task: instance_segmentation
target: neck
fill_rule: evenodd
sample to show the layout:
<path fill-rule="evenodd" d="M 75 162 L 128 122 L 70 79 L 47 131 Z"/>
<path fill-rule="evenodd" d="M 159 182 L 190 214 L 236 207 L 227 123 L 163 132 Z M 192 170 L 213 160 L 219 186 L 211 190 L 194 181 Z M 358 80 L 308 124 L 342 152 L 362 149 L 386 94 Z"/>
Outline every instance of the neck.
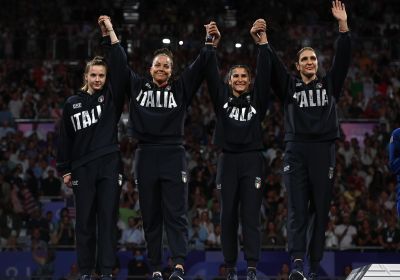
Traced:
<path fill-rule="evenodd" d="M 168 83 L 168 81 L 167 81 L 160 83 L 153 79 L 153 83 L 157 85 L 159 87 L 163 87 L 167 85 Z"/>
<path fill-rule="evenodd" d="M 236 97 L 238 97 L 247 92 L 248 91 L 238 92 L 232 89 L 232 94 Z"/>
<path fill-rule="evenodd" d="M 93 90 L 88 88 L 87 92 L 89 95 L 93 95 L 94 91 Z"/>
<path fill-rule="evenodd" d="M 317 77 L 315 74 L 311 76 L 308 76 L 301 74 L 301 77 L 304 83 L 307 84 L 316 79 Z"/>

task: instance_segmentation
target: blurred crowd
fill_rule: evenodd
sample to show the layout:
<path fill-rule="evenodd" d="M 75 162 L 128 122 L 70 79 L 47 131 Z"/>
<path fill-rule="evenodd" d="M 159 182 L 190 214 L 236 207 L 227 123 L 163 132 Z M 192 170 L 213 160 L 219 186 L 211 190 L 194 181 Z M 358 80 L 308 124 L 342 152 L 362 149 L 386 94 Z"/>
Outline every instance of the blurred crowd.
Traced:
<path fill-rule="evenodd" d="M 47 264 L 54 258 L 53 246 L 74 248 L 74 214 L 68 206 L 57 213 L 42 211 L 45 201 L 71 198 L 71 191 L 63 185 L 55 169 L 57 127 L 64 101 L 81 85 L 84 60 L 102 51 L 99 46 L 100 36 L 96 21 L 99 14 L 109 14 L 128 54 L 130 66 L 138 73 L 147 75 L 153 50 L 162 46 L 161 39 L 165 37 L 171 38 L 170 48 L 174 51 L 175 59 L 174 67 L 177 74 L 195 58 L 204 40 L 204 24 L 211 20 L 216 20 L 222 33 L 222 40 L 218 49 L 222 75 L 233 64 L 248 64 L 254 69 L 256 51 L 249 34 L 251 23 L 260 16 L 267 20 L 269 41 L 277 50 L 287 65 L 293 65 L 296 50 L 304 45 L 312 45 L 317 51 L 321 76 L 328 70 L 333 54 L 337 28 L 329 10 L 329 4 L 316 1 L 214 1 L 171 1 L 167 7 L 160 1 L 140 1 L 140 19 L 135 23 L 125 23 L 123 16 L 123 1 L 36 1 L 5 1 L 0 16 L 0 248 L 7 251 L 32 250 L 35 261 Z M 360 246 L 395 250 L 399 250 L 400 230 L 396 215 L 396 182 L 387 165 L 387 146 L 392 129 L 400 127 L 400 38 L 399 6 L 395 0 L 380 2 L 361 1 L 346 2 L 354 47 L 352 63 L 342 96 L 338 102 L 338 111 L 342 121 L 351 120 L 375 122 L 376 126 L 371 132 L 364 135 L 363 140 L 342 138 L 337 141 L 336 173 L 333 199 L 329 215 L 330 221 L 326 231 L 326 247 L 334 249 L 346 249 Z M 202 85 L 196 95 L 190 108 L 185 128 L 185 144 L 190 172 L 189 191 L 190 245 L 192 249 L 219 248 L 221 243 L 220 210 L 219 194 L 215 186 L 216 164 L 218 150 L 211 142 L 215 119 L 206 86 Z M 284 248 L 286 241 L 287 197 L 282 180 L 283 136 L 283 110 L 278 100 L 273 94 L 264 123 L 264 154 L 266 163 L 262 215 L 262 238 L 264 248 Z M 127 106 L 120 121 L 120 144 L 126 176 L 120 199 L 119 240 L 122 250 L 132 250 L 139 260 L 142 256 L 141 247 L 145 245 L 137 190 L 133 180 L 134 152 L 138 143 L 126 137 Z M 22 118 L 35 122 L 44 119 L 55 121 L 55 131 L 44 133 L 35 124 L 27 130 L 17 129 Z M 236 42 L 243 43 L 241 48 L 233 47 Z"/>

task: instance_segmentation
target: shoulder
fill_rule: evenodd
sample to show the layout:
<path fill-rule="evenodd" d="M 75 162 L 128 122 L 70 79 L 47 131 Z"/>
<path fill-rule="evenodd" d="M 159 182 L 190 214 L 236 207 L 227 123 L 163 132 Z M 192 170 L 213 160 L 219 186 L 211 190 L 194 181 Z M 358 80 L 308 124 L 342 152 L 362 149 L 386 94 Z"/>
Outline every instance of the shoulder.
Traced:
<path fill-rule="evenodd" d="M 397 129 L 393 130 L 392 135 L 393 136 L 399 137 L 400 135 L 400 128 L 395 128 Z"/>
<path fill-rule="evenodd" d="M 66 98 L 65 103 L 66 104 L 72 104 L 81 100 L 81 98 L 77 93 L 73 95 Z"/>
<path fill-rule="evenodd" d="M 394 130 L 391 135 L 390 142 L 396 141 L 400 141 L 400 128 L 398 128 Z"/>

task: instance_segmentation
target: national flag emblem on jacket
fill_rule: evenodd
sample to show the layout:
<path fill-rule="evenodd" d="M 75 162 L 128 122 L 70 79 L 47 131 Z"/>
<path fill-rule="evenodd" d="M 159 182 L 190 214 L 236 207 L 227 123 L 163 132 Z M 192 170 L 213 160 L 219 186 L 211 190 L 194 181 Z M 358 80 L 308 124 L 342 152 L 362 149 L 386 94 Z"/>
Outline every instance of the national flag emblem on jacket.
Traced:
<path fill-rule="evenodd" d="M 181 171 L 182 178 L 182 182 L 185 183 L 187 183 L 187 173 L 185 171 Z"/>

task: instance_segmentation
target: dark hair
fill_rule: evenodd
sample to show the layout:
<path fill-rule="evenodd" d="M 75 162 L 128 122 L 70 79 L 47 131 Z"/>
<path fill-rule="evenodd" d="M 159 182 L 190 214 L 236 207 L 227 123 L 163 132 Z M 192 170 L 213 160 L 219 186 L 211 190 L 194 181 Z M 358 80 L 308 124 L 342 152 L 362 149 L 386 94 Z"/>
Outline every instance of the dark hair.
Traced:
<path fill-rule="evenodd" d="M 85 72 L 84 70 L 84 75 L 85 75 L 89 72 L 90 68 L 90 67 L 95 66 L 104 66 L 106 69 L 107 71 L 107 65 L 103 57 L 99 56 L 95 56 L 94 58 L 86 63 Z M 83 84 L 81 88 L 81 90 L 86 91 L 88 90 L 88 85 L 84 78 Z"/>
<path fill-rule="evenodd" d="M 155 52 L 154 50 L 153 57 L 153 61 L 155 57 L 159 55 L 164 55 L 170 58 L 171 62 L 171 66 L 173 66 L 173 53 L 167 48 L 163 48 L 159 49 L 158 48 Z"/>
<path fill-rule="evenodd" d="M 300 49 L 297 53 L 296 58 L 296 62 L 298 62 L 300 58 L 300 56 L 303 52 L 307 50 L 312 51 L 315 53 L 317 52 L 311 47 L 307 47 L 309 46 L 305 47 L 304 47 Z"/>
<path fill-rule="evenodd" d="M 246 65 L 242 65 L 238 64 L 239 65 L 234 65 L 230 68 L 228 73 L 227 76 L 227 80 L 229 80 L 232 74 L 234 69 L 239 68 L 244 68 L 246 71 L 249 77 L 250 82 L 251 80 L 251 72 L 250 68 Z"/>

